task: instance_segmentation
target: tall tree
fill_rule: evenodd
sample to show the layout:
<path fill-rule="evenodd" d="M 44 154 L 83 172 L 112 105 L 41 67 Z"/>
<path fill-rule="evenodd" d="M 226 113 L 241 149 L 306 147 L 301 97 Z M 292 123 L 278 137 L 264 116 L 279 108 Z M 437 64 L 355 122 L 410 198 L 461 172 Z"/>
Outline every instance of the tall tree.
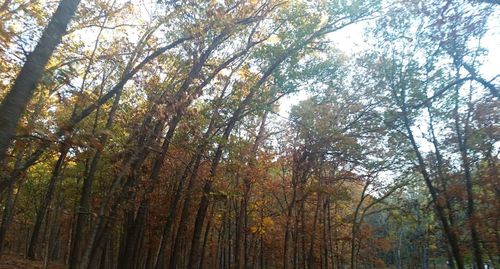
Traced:
<path fill-rule="evenodd" d="M 0 163 L 3 163 L 12 140 L 15 135 L 18 124 L 43 74 L 44 69 L 51 56 L 64 35 L 69 24 L 74 15 L 81 0 L 61 0 L 49 23 L 43 33 L 34 50 L 28 56 L 11 89 L 2 101 L 0 108 Z"/>

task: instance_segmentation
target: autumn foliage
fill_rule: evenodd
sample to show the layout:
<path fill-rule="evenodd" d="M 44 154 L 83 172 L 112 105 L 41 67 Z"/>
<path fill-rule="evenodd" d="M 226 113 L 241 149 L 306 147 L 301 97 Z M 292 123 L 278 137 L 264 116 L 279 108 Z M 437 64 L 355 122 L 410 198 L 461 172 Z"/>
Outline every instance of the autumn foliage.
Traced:
<path fill-rule="evenodd" d="M 168 1 L 82 0 L 41 1 L 7 0 L 0 4 L 0 110 L 7 113 L 0 116 L 0 268 L 136 269 L 215 268 L 352 268 L 498 268 L 500 264 L 500 187 L 498 179 L 499 77 L 491 67 L 490 43 L 481 41 L 499 36 L 493 32 L 500 5 L 494 1 L 449 0 L 445 1 L 278 1 L 274 0 Z M 364 43 L 349 50 L 341 47 L 344 38 L 357 32 Z"/>

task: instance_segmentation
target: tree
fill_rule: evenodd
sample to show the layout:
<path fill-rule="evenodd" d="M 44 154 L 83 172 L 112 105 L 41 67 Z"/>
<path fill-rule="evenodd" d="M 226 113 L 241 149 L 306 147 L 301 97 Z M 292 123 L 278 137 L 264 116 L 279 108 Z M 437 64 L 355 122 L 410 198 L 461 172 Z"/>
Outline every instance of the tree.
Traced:
<path fill-rule="evenodd" d="M 139 269 L 190 268 L 431 268 L 450 264 L 454 269 L 498 263 L 498 147 L 498 80 L 481 67 L 488 56 L 481 39 L 491 33 L 487 25 L 496 12 L 493 5 L 466 0 L 397 2 L 363 1 L 195 1 L 97 1 L 83 1 L 59 49 L 51 56 L 21 119 L 3 162 L 0 180 L 0 249 L 4 255 L 0 263 L 64 267 L 75 269 L 135 268 Z M 52 19 L 46 12 L 59 3 L 14 0 L 0 6 L 0 92 L 6 97 L 24 63 L 25 51 L 35 43 L 30 38 Z M 359 26 L 364 29 L 365 46 L 358 46 L 355 54 L 340 48 L 336 41 Z M 27 250 L 31 261 L 23 260 Z"/>
<path fill-rule="evenodd" d="M 16 130 L 19 121 L 28 103 L 31 99 L 39 81 L 41 78 L 45 67 L 55 49 L 60 42 L 67 29 L 68 25 L 75 13 L 80 0 L 61 0 L 55 12 L 35 48 L 28 56 L 11 89 L 2 101 L 0 108 L 0 163 L 3 163 L 12 139 L 15 135 Z"/>

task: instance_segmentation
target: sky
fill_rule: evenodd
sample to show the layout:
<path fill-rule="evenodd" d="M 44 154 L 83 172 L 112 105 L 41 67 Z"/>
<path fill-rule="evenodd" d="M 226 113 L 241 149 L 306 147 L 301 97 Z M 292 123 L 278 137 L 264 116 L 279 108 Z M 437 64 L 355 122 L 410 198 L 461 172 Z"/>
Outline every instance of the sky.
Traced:
<path fill-rule="evenodd" d="M 487 49 L 488 53 L 479 71 L 481 75 L 489 80 L 500 74 L 500 9 L 498 6 L 488 22 L 488 30 L 481 42 L 483 47 Z M 369 47 L 364 40 L 363 33 L 366 26 L 370 24 L 370 21 L 350 25 L 329 35 L 330 39 L 336 48 L 346 54 L 354 57 L 362 51 L 369 49 Z M 297 104 L 301 101 L 307 99 L 308 95 L 303 92 L 299 92 L 299 93 L 287 96 L 281 100 L 279 115 L 286 118 L 290 111 L 291 107 Z"/>
<path fill-rule="evenodd" d="M 358 23 L 350 25 L 333 33 L 329 34 L 328 38 L 331 40 L 333 46 L 347 55 L 354 56 L 365 50 L 369 48 L 364 41 L 363 33 L 366 22 L 363 23 Z M 287 118 L 291 108 L 296 105 L 301 101 L 307 99 L 308 94 L 303 91 L 294 94 L 288 95 L 281 100 L 279 114 L 282 118 Z"/>

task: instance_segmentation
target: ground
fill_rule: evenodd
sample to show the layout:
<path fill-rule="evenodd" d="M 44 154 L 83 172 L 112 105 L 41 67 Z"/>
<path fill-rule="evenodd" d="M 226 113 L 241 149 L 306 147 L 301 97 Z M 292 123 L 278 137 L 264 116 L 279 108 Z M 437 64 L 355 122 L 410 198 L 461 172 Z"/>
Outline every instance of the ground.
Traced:
<path fill-rule="evenodd" d="M 43 261 L 32 261 L 16 255 L 4 254 L 0 257 L 0 269 L 42 269 L 43 267 Z M 60 265 L 50 264 L 47 269 L 61 269 L 64 267 Z"/>

